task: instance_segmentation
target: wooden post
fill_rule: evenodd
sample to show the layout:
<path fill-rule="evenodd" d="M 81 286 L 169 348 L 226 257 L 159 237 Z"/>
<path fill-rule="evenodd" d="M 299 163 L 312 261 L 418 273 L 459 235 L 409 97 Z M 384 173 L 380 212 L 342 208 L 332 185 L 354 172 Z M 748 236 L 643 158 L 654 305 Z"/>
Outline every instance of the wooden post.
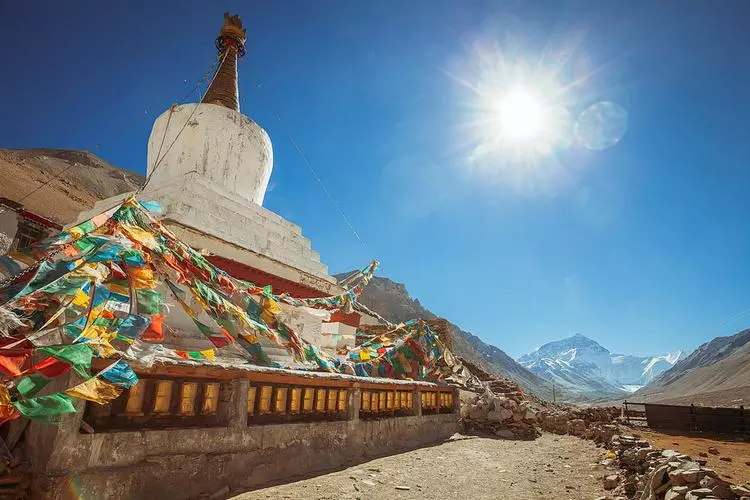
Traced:
<path fill-rule="evenodd" d="M 694 404 L 691 403 L 690 408 L 691 420 L 693 428 L 693 431 L 697 431 L 697 425 L 696 421 Z"/>
<path fill-rule="evenodd" d="M 740 431 L 743 435 L 747 430 L 748 428 L 745 423 L 745 418 L 744 405 L 740 405 Z"/>
<path fill-rule="evenodd" d="M 624 411 L 626 420 L 629 425 L 630 425 L 631 422 L 630 421 L 628 407 L 628 403 L 626 399 L 623 403 L 624 405 Z"/>
<path fill-rule="evenodd" d="M 348 412 L 348 420 L 359 420 L 359 415 L 361 404 L 361 392 L 359 383 L 354 383 L 352 387 L 349 391 Z"/>

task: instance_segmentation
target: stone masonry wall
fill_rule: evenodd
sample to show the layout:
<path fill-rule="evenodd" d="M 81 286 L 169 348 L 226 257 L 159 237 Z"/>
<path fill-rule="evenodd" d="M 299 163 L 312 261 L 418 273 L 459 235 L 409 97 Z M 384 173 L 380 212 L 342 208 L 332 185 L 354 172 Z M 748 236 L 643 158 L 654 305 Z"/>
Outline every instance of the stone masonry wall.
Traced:
<path fill-rule="evenodd" d="M 350 391 L 350 420 L 259 425 L 248 426 L 246 418 L 248 380 L 234 380 L 231 403 L 226 411 L 229 424 L 223 427 L 84 434 L 80 430 L 82 410 L 66 417 L 59 427 L 33 423 L 26 433 L 34 472 L 31 498 L 56 499 L 73 498 L 70 485 L 74 485 L 79 498 L 107 498 L 130 499 L 148 498 L 173 499 L 193 498 L 202 494 L 210 494 L 227 487 L 234 489 L 250 489 L 270 482 L 283 481 L 367 460 L 373 457 L 399 452 L 434 443 L 449 437 L 458 430 L 456 414 L 422 415 L 418 404 L 416 415 L 363 421 L 358 418 L 360 389 Z"/>

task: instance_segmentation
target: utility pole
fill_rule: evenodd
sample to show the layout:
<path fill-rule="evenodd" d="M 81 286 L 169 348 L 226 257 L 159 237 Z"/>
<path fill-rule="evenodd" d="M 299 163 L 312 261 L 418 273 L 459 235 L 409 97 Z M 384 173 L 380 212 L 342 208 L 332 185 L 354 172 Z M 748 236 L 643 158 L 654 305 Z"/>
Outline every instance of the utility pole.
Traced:
<path fill-rule="evenodd" d="M 553 397 L 553 403 L 556 403 L 556 393 L 555 382 L 553 381 L 552 393 Z"/>

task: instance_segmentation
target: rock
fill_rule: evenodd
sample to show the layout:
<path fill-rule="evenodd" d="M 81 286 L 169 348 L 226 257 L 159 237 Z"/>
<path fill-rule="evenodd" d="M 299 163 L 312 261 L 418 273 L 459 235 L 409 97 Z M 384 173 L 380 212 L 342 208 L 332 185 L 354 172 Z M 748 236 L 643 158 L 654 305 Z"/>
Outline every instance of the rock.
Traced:
<path fill-rule="evenodd" d="M 517 411 L 512 413 L 512 417 L 514 422 L 521 422 L 523 419 L 523 414 L 521 411 Z"/>
<path fill-rule="evenodd" d="M 586 425 L 584 419 L 574 419 L 567 422 L 567 433 L 569 434 L 581 436 L 586 430 Z"/>
<path fill-rule="evenodd" d="M 734 499 L 735 496 L 730 487 L 730 483 L 721 479 L 707 476 L 700 480 L 701 487 L 710 489 L 715 497 L 723 499 Z"/>
<path fill-rule="evenodd" d="M 666 449 L 661 452 L 661 456 L 665 458 L 670 458 L 675 457 L 681 455 L 681 453 L 677 451 L 673 450 Z"/>
<path fill-rule="evenodd" d="M 610 490 L 614 489 L 618 486 L 619 482 L 619 478 L 620 479 L 618 475 L 609 475 L 604 478 L 604 482 L 603 486 L 605 490 Z"/>
<path fill-rule="evenodd" d="M 720 457 L 720 460 L 723 461 L 728 462 L 732 462 L 732 458 L 730 457 Z"/>
<path fill-rule="evenodd" d="M 362 483 L 369 486 L 375 486 L 375 483 L 373 481 L 367 480 L 363 480 Z"/>
<path fill-rule="evenodd" d="M 670 471 L 668 474 L 669 478 L 673 485 L 681 486 L 686 484 L 685 478 L 682 475 L 682 471 L 678 470 L 674 471 Z"/>
<path fill-rule="evenodd" d="M 468 417 L 473 420 L 481 420 L 487 418 L 488 412 L 489 411 L 487 407 L 476 407 L 471 409 L 469 413 Z"/>
<path fill-rule="evenodd" d="M 701 457 L 708 458 L 708 454 L 705 452 L 699 452 L 699 456 Z"/>
<path fill-rule="evenodd" d="M 532 407 L 531 409 L 530 407 L 525 409 L 523 415 L 523 419 L 530 422 L 536 422 L 536 412 Z"/>
<path fill-rule="evenodd" d="M 399 485 L 394 487 L 396 488 L 394 489 L 404 491 L 409 491 L 411 488 L 409 486 Z"/>
<path fill-rule="evenodd" d="M 497 431 L 496 430 L 496 435 L 502 438 L 507 439 L 514 439 L 516 436 L 514 432 L 506 429 L 502 429 Z"/>
<path fill-rule="evenodd" d="M 709 447 L 708 449 L 708 453 L 715 455 L 719 455 L 720 453 L 718 449 L 714 447 Z"/>
<path fill-rule="evenodd" d="M 685 500 L 696 500 L 712 496 L 713 494 L 712 490 L 705 488 L 700 488 L 689 491 L 685 496 Z"/>
<path fill-rule="evenodd" d="M 736 485 L 730 485 L 730 488 L 734 495 L 741 497 L 746 496 L 750 496 L 750 488 L 744 487 L 746 486 Z"/>
<path fill-rule="evenodd" d="M 502 422 L 508 419 L 513 416 L 513 412 L 506 408 L 501 408 L 498 410 L 491 411 L 487 413 L 487 419 L 493 421 Z"/>
<path fill-rule="evenodd" d="M 685 496 L 689 489 L 687 486 L 672 486 L 665 495 L 664 500 L 684 500 Z"/>

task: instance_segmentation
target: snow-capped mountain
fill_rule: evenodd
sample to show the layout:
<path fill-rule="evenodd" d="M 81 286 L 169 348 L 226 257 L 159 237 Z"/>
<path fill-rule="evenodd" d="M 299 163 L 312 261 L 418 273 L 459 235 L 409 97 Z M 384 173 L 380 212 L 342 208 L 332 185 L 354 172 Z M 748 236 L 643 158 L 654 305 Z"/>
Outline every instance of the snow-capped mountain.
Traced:
<path fill-rule="evenodd" d="M 685 356 L 681 351 L 650 357 L 643 357 L 630 355 L 614 354 L 593 340 L 577 333 L 572 337 L 548 343 L 531 353 L 517 359 L 520 364 L 566 391 L 587 395 L 593 398 L 614 395 L 622 395 L 634 392 L 650 382 L 653 378 L 672 367 L 676 362 Z"/>

